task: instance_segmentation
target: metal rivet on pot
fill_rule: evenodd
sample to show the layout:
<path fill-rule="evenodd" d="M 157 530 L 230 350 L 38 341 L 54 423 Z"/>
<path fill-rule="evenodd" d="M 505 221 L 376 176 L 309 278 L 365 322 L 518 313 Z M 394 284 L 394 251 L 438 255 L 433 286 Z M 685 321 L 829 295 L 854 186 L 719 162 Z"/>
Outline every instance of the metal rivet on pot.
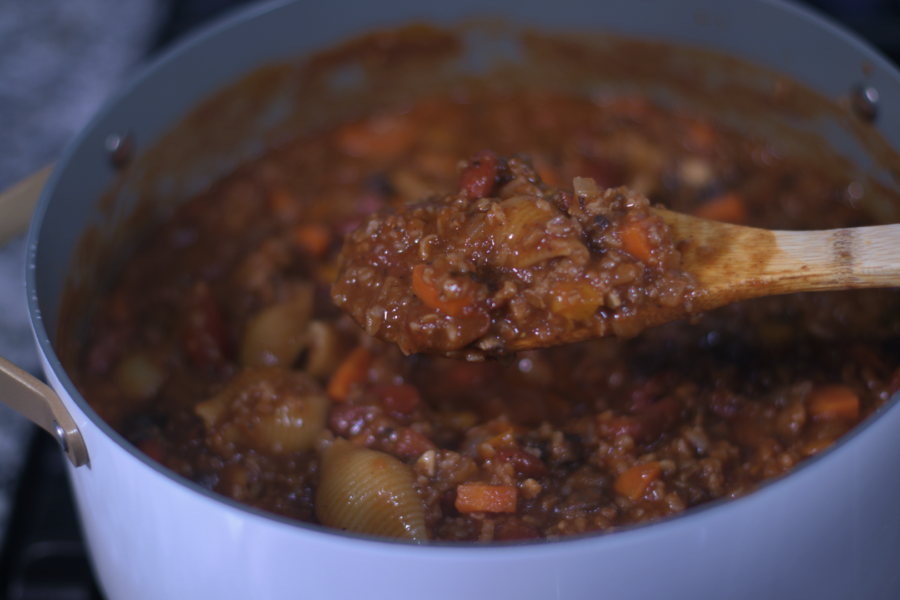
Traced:
<path fill-rule="evenodd" d="M 68 453 L 69 449 L 67 440 L 64 428 L 56 421 L 53 421 L 52 425 L 53 425 L 55 436 L 59 444 L 64 452 Z"/>
<path fill-rule="evenodd" d="M 132 133 L 127 131 L 122 134 L 111 134 L 106 138 L 105 147 L 110 156 L 111 161 L 114 167 L 118 169 L 124 168 L 132 160 L 134 149 L 134 142 Z"/>
<path fill-rule="evenodd" d="M 850 98 L 850 106 L 853 113 L 856 117 L 868 123 L 873 122 L 877 116 L 879 97 L 878 91 L 874 87 L 861 85 L 856 87 L 851 91 Z"/>

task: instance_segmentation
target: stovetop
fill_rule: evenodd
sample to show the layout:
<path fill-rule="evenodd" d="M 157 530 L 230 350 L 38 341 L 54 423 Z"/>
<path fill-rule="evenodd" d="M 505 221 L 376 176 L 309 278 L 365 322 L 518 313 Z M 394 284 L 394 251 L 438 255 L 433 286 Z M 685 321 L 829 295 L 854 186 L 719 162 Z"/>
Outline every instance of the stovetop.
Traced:
<path fill-rule="evenodd" d="M 85 547 L 82 540 L 65 471 L 64 458 L 49 435 L 39 432 L 32 437 L 13 505 L 9 528 L 5 533 L 0 551 L 0 596 L 13 600 L 102 600 L 102 596 L 93 578 Z M 842 22 L 868 40 L 896 63 L 900 63 L 900 0 L 808 0 L 808 4 Z M 164 12 L 159 29 L 149 49 L 151 55 L 199 25 L 223 12 L 249 2 L 249 0 L 156 0 L 163 3 Z"/>
<path fill-rule="evenodd" d="M 6 599 L 15 600 L 103 600 L 95 583 L 79 529 L 72 498 L 65 472 L 64 458 L 55 441 L 42 432 L 33 438 L 24 475 L 20 485 L 0 567 L 0 581 L 4 584 Z"/>

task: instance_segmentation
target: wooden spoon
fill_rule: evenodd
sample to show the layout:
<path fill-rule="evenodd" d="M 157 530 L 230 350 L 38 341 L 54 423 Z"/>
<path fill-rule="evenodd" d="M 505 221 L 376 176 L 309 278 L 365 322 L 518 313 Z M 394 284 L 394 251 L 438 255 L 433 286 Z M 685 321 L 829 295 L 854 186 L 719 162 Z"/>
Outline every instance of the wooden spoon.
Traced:
<path fill-rule="evenodd" d="M 884 288 L 900 286 L 900 224 L 819 231 L 773 231 L 717 222 L 657 208 L 652 210 L 670 226 L 682 256 L 682 269 L 694 277 L 700 288 L 694 294 L 690 310 L 644 305 L 633 319 L 635 329 L 645 329 L 746 299 L 798 292 L 827 291 L 864 288 Z M 588 340 L 596 335 L 590 330 L 576 328 L 554 340 L 554 345 Z M 537 337 L 526 335 L 506 345 L 512 352 L 546 346 Z"/>
<path fill-rule="evenodd" d="M 527 160 L 520 157 L 505 159 L 483 150 L 465 165 L 459 192 L 426 201 L 395 213 L 377 213 L 345 240 L 341 271 L 331 291 L 335 302 L 371 334 L 397 344 L 405 352 L 431 352 L 472 360 L 608 336 L 631 337 L 651 327 L 754 297 L 811 291 L 900 286 L 900 225 L 805 232 L 771 231 L 717 222 L 652 207 L 645 196 L 625 188 L 601 189 L 592 179 L 575 177 L 571 194 L 544 185 Z M 619 290 L 638 297 L 619 297 Z"/>

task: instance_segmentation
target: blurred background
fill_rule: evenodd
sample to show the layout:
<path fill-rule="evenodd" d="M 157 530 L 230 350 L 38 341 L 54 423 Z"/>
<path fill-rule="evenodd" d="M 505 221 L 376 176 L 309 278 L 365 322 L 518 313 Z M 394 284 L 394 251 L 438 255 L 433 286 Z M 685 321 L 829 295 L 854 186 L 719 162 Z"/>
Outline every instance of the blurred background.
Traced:
<path fill-rule="evenodd" d="M 173 42 L 209 20 L 247 4 L 252 0 L 0 0 L 0 191 L 58 158 L 63 149 L 129 74 Z M 101 598 L 91 575 L 66 481 L 62 456 L 51 437 L 34 429 L 28 422 L 0 404 L 0 598 L 45 600 L 88 600 Z M 38 377 L 40 369 L 28 320 L 24 289 L 25 244 L 23 235 L 0 248 L 0 354 Z M 896 64 L 900 64 L 900 0 L 808 0 L 802 3 L 840 22 L 869 41 Z"/>

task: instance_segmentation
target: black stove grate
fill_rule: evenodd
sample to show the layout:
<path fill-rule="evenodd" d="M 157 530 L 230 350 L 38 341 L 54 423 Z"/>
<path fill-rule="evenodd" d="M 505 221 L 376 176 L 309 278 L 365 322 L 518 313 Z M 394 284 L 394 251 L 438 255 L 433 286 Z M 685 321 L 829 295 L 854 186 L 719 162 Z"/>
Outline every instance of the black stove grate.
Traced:
<path fill-rule="evenodd" d="M 34 434 L 24 475 L 20 484 L 0 566 L 0 589 L 8 600 L 103 600 L 95 583 L 81 535 L 65 470 L 64 458 L 54 438 L 41 431 Z"/>

